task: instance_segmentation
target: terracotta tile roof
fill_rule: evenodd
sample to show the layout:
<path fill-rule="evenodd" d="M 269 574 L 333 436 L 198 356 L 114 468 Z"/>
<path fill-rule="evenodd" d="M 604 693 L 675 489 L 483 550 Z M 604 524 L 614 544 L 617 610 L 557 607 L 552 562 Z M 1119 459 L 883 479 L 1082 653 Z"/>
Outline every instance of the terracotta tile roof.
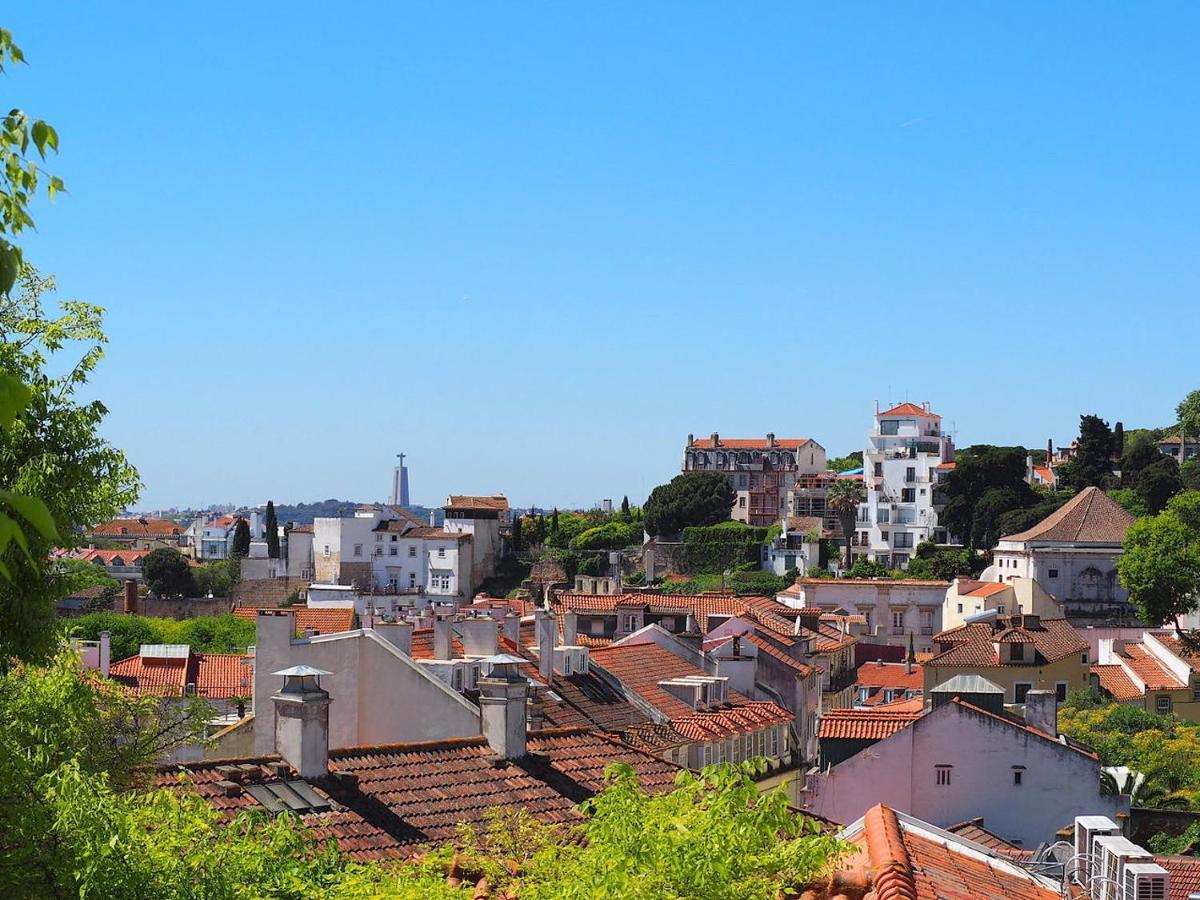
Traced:
<path fill-rule="evenodd" d="M 133 566 L 140 566 L 150 551 L 146 551 L 130 548 L 113 550 L 103 549 L 84 549 L 71 554 L 76 558 L 106 566 L 120 565 Z"/>
<path fill-rule="evenodd" d="M 830 586 L 859 585 L 869 585 L 930 586 L 949 587 L 952 582 L 938 579 L 893 578 L 801 578 L 797 580 L 797 585 L 826 585 Z M 791 589 L 783 592 L 788 593 Z"/>
<path fill-rule="evenodd" d="M 245 654 L 222 654 L 190 653 L 186 658 L 150 659 L 136 656 L 115 662 L 110 666 L 110 678 L 135 693 L 169 696 L 184 696 L 187 684 L 196 684 L 196 696 L 208 699 L 225 699 L 237 695 L 248 696 L 251 692 L 252 671 Z"/>
<path fill-rule="evenodd" d="M 318 634 L 327 634 L 348 631 L 354 628 L 355 611 L 351 608 L 311 608 L 301 605 L 269 610 L 274 614 L 284 613 L 296 617 L 296 634 L 303 634 L 307 628 L 314 628 Z M 233 615 L 239 618 L 255 621 L 260 611 L 258 608 L 239 607 L 232 610 Z"/>
<path fill-rule="evenodd" d="M 808 516 L 789 516 L 787 519 L 789 532 L 807 533 L 815 529 L 824 532 L 823 521 L 820 517 Z"/>
<path fill-rule="evenodd" d="M 801 677 L 806 677 L 814 671 L 812 667 L 792 658 L 783 650 L 769 640 L 754 632 L 746 635 L 747 639 L 761 651 L 796 671 Z"/>
<path fill-rule="evenodd" d="M 182 534 L 185 527 L 171 520 L 159 519 L 133 518 L 135 519 L 114 519 L 106 523 L 97 526 L 91 530 L 91 534 L 119 537 L 128 536 L 151 537 L 174 537 Z"/>
<path fill-rule="evenodd" d="M 1011 590 L 1011 585 L 997 582 L 985 582 L 969 591 L 964 595 L 983 598 Z"/>
<path fill-rule="evenodd" d="M 311 524 L 294 525 L 290 530 L 291 533 L 305 533 L 310 534 L 314 533 L 314 526 Z"/>
<path fill-rule="evenodd" d="M 990 849 L 1005 852 L 1020 852 L 1021 848 L 1003 839 L 987 830 L 984 826 L 984 817 L 978 817 L 947 827 L 946 831 Z"/>
<path fill-rule="evenodd" d="M 793 720 L 795 715 L 774 703 L 750 700 L 736 691 L 728 690 L 726 703 L 706 710 L 697 710 L 660 686 L 659 682 L 668 679 L 706 675 L 702 670 L 653 643 L 615 646 L 592 651 L 591 658 L 629 690 L 670 719 L 671 726 L 692 740 L 706 740 L 751 732 L 770 725 Z"/>
<path fill-rule="evenodd" d="M 1035 466 L 1033 471 L 1043 482 L 1049 484 L 1054 482 L 1055 478 L 1054 472 L 1051 468 L 1044 466 Z"/>
<path fill-rule="evenodd" d="M 229 528 L 236 524 L 237 520 L 242 517 L 228 514 L 217 518 L 205 524 L 203 527 L 215 529 L 222 528 Z"/>
<path fill-rule="evenodd" d="M 1200 892 L 1200 860 L 1195 857 L 1167 856 L 1163 857 L 1156 856 L 1153 860 L 1169 872 L 1168 900 L 1188 900 L 1189 896 L 1196 892 Z"/>
<path fill-rule="evenodd" d="M 902 821 L 892 809 L 878 804 L 864 815 L 861 832 L 852 839 L 866 850 L 875 896 L 881 900 L 1046 900 L 1060 900 L 1059 892 L 1020 868 L 1010 859 L 998 854 L 992 859 L 980 859 L 978 851 L 941 836 L 931 827 L 920 829 Z"/>
<path fill-rule="evenodd" d="M 925 711 L 925 701 L 923 696 L 917 696 L 913 698 L 897 700 L 890 703 L 880 703 L 872 708 L 879 711 L 919 713 Z"/>
<path fill-rule="evenodd" d="M 472 534 L 465 532 L 451 532 L 441 528 L 429 526 L 413 526 L 403 532 L 405 537 L 427 540 L 446 540 L 460 542 L 466 542 L 472 540 Z"/>
<path fill-rule="evenodd" d="M 899 692 L 902 698 L 905 692 L 914 691 L 920 695 L 923 690 L 923 668 L 919 665 L 913 665 L 910 672 L 906 672 L 904 663 L 876 662 L 868 662 L 858 667 L 854 689 L 856 693 L 863 688 L 869 688 L 872 692 L 861 705 L 870 706 L 877 706 L 884 703 L 887 691 Z"/>
<path fill-rule="evenodd" d="M 645 752 L 657 753 L 689 743 L 689 739 L 677 731 L 668 723 L 647 723 L 628 727 L 618 733 L 622 741 L 630 746 Z"/>
<path fill-rule="evenodd" d="M 1064 619 L 1040 619 L 1038 625 L 1013 627 L 1010 619 L 998 619 L 994 621 L 973 622 L 941 633 L 934 638 L 944 650 L 924 663 L 930 666 L 1028 666 L 1038 662 L 1052 662 L 1089 649 L 1087 641 Z M 993 644 L 999 642 L 1011 643 L 1015 642 L 1030 643 L 1034 646 L 1035 660 L 1002 664 Z"/>
<path fill-rule="evenodd" d="M 1152 632 L 1153 636 L 1174 655 L 1184 661 L 1200 658 L 1200 651 L 1187 645 L 1171 632 Z"/>
<path fill-rule="evenodd" d="M 932 418 L 941 418 L 927 409 L 910 402 L 905 402 L 877 414 L 878 417 L 887 416 L 914 416 Z"/>
<path fill-rule="evenodd" d="M 824 739 L 865 740 L 878 741 L 886 738 L 916 721 L 923 713 L 919 710 L 874 709 L 870 710 L 848 709 L 831 709 L 822 714 L 819 721 L 819 738 Z"/>
<path fill-rule="evenodd" d="M 679 768 L 610 738 L 584 729 L 555 729 L 529 732 L 527 757 L 511 762 L 498 762 L 482 736 L 434 742 L 331 750 L 330 773 L 352 778 L 327 777 L 311 783 L 317 794 L 333 802 L 329 811 L 303 813 L 300 817 L 319 839 L 336 838 L 340 849 L 354 860 L 365 861 L 405 858 L 421 847 L 442 845 L 455 839 L 459 822 L 482 826 L 490 809 L 519 806 L 544 823 L 579 823 L 578 803 L 602 789 L 604 768 L 619 761 L 632 765 L 645 789 L 654 792 L 671 789 Z M 276 755 L 242 760 L 210 761 L 159 769 L 157 785 L 196 791 L 227 817 L 245 809 L 262 809 L 245 791 L 231 797 L 219 783 L 229 776 L 222 766 L 240 764 L 244 783 L 253 784 L 274 780 L 266 767 L 280 760 Z"/>
<path fill-rule="evenodd" d="M 715 448 L 711 437 L 695 439 L 687 448 L 702 449 L 764 450 L 777 449 L 796 450 L 809 443 L 812 439 L 806 438 L 798 438 L 790 439 L 786 438 L 776 439 L 773 447 L 765 438 L 728 438 L 720 437 Z"/>
<path fill-rule="evenodd" d="M 956 468 L 956 461 L 949 461 L 948 462 L 942 463 L 934 467 L 939 470 L 952 470 Z"/>
<path fill-rule="evenodd" d="M 1134 520 L 1134 516 L 1110 498 L 1099 488 L 1091 486 L 1081 491 L 1056 511 L 1031 528 L 1017 534 L 1000 537 L 1000 541 L 1019 542 L 1047 541 L 1052 542 L 1118 544 L 1123 541 L 1126 532 Z"/>
<path fill-rule="evenodd" d="M 504 495 L 486 496 L 458 495 L 450 495 L 444 509 L 469 509 L 499 511 L 507 511 L 510 507 L 507 499 Z"/>
<path fill-rule="evenodd" d="M 1142 691 L 1130 678 L 1121 665 L 1115 664 L 1093 664 L 1090 669 L 1091 673 L 1097 676 L 1100 688 L 1113 696 L 1117 701 L 1124 702 L 1141 699 L 1144 695 Z"/>
<path fill-rule="evenodd" d="M 1178 679 L 1159 662 L 1140 644 L 1128 644 L 1120 654 L 1132 671 L 1145 682 L 1148 690 L 1180 690 L 1189 686 Z"/>

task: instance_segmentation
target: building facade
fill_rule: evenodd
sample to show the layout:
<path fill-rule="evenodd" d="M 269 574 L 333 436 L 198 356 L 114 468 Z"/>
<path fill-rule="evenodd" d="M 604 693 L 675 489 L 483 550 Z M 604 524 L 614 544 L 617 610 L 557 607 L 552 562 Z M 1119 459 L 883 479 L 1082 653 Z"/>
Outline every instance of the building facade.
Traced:
<path fill-rule="evenodd" d="M 697 439 L 689 433 L 683 460 L 683 471 L 717 471 L 726 475 L 736 495 L 730 518 L 750 525 L 768 527 L 777 523 L 783 515 L 826 517 L 825 497 L 828 480 L 825 448 L 809 438 L 778 439 L 771 432 L 764 438 L 722 438 L 715 432 L 708 438 Z"/>
<path fill-rule="evenodd" d="M 940 478 L 939 467 L 953 460 L 953 443 L 941 430 L 941 417 L 931 412 L 928 404 L 904 403 L 877 413 L 864 453 L 864 485 L 866 489 L 866 502 L 860 507 L 857 530 L 861 553 L 892 568 L 903 568 L 913 556 L 917 545 L 928 540 L 943 543 L 948 539 L 943 528 L 939 528 L 934 489 Z"/>

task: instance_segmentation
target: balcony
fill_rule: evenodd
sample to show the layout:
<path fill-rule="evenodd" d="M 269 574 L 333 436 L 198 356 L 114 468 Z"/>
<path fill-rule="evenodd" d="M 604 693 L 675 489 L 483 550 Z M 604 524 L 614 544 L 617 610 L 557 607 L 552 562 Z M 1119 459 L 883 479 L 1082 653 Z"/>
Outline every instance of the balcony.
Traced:
<path fill-rule="evenodd" d="M 900 636 L 905 635 L 906 631 L 905 627 L 901 626 L 891 626 L 891 634 L 894 636 Z"/>
<path fill-rule="evenodd" d="M 923 636 L 930 636 L 933 634 L 933 630 L 932 626 L 921 626 L 920 633 Z"/>

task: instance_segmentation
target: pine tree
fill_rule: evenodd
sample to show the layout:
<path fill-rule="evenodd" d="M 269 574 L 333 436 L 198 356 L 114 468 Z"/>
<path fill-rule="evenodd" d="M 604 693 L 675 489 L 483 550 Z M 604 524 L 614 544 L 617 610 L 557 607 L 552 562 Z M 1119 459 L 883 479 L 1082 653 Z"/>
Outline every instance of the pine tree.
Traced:
<path fill-rule="evenodd" d="M 266 533 L 265 537 L 269 558 L 276 559 L 280 558 L 280 545 L 278 524 L 273 501 L 267 500 L 265 515 L 265 527 Z"/>
<path fill-rule="evenodd" d="M 251 537 L 248 523 L 246 519 L 239 517 L 235 526 L 233 542 L 231 550 L 232 556 L 237 557 L 243 557 L 248 556 L 251 542 Z"/>

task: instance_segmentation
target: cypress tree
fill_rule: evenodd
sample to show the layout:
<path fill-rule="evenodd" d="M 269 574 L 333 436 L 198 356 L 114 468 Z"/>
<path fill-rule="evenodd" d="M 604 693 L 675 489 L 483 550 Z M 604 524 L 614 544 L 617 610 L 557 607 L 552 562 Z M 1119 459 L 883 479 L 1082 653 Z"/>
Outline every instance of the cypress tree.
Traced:
<path fill-rule="evenodd" d="M 631 509 L 627 494 L 625 495 L 622 500 L 620 508 L 620 517 L 621 521 L 629 521 L 631 517 Z"/>
<path fill-rule="evenodd" d="M 1123 423 L 1119 421 L 1115 425 L 1113 433 L 1113 443 L 1114 447 L 1113 458 L 1120 459 L 1124 454 L 1124 440 Z"/>
<path fill-rule="evenodd" d="M 522 549 L 522 517 L 518 515 L 514 517 L 511 542 L 513 551 L 518 551 Z"/>
<path fill-rule="evenodd" d="M 269 558 L 278 559 L 280 555 L 280 545 L 278 523 L 272 499 L 267 501 L 266 507 L 265 518 L 266 541 Z"/>
<path fill-rule="evenodd" d="M 248 523 L 246 519 L 239 517 L 235 526 L 232 550 L 233 557 L 243 557 L 248 556 L 251 541 L 251 537 Z"/>
<path fill-rule="evenodd" d="M 550 534 L 553 536 L 557 536 L 559 531 L 559 516 L 557 507 L 555 507 L 552 513 L 550 529 Z"/>

